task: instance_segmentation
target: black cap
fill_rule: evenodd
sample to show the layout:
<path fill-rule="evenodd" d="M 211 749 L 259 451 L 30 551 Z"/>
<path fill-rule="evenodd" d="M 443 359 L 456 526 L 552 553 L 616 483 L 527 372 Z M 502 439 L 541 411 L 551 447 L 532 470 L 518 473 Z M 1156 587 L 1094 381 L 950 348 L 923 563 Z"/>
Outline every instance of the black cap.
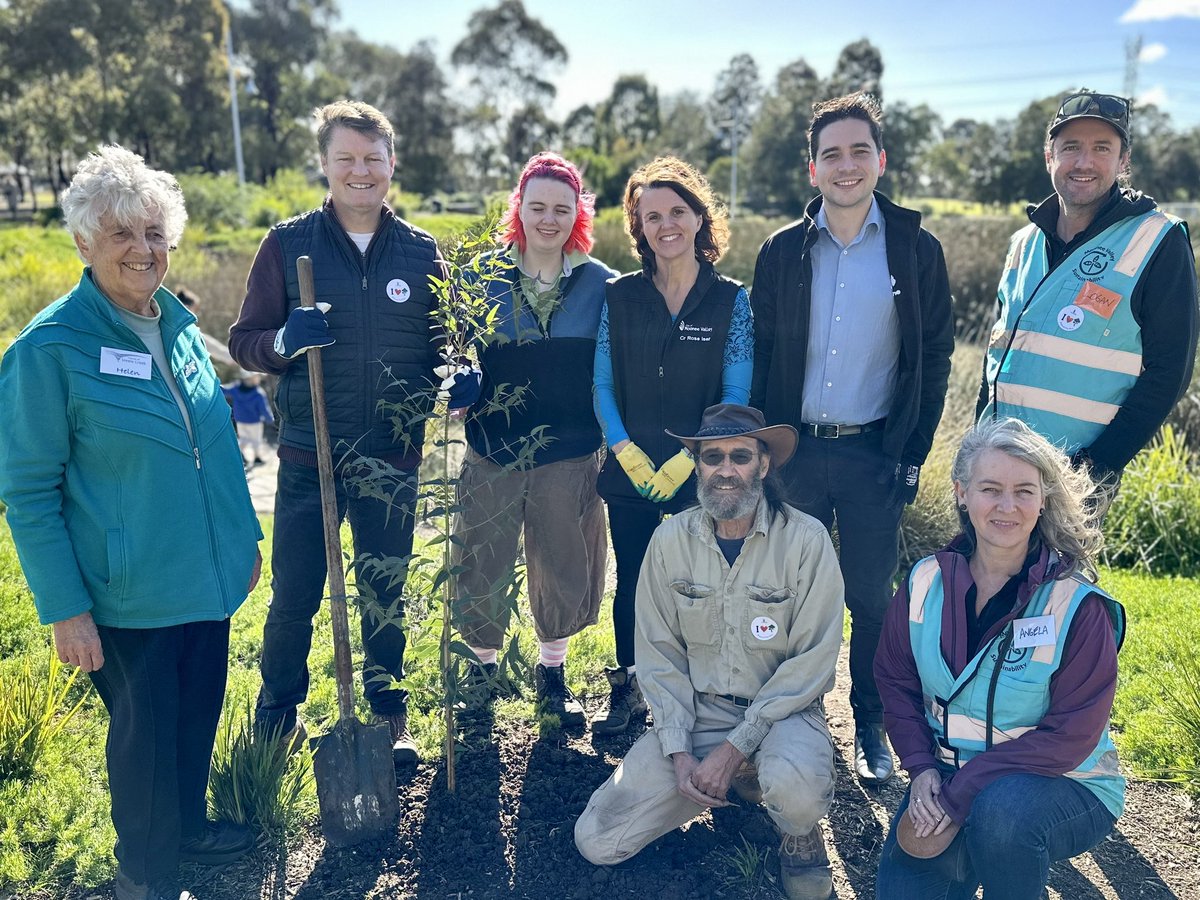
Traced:
<path fill-rule="evenodd" d="M 1082 89 L 1063 99 L 1048 128 L 1048 134 L 1051 139 L 1068 123 L 1077 119 L 1088 118 L 1101 120 L 1115 128 L 1125 144 L 1130 144 L 1130 103 L 1126 98 L 1115 95 L 1099 93 Z"/>

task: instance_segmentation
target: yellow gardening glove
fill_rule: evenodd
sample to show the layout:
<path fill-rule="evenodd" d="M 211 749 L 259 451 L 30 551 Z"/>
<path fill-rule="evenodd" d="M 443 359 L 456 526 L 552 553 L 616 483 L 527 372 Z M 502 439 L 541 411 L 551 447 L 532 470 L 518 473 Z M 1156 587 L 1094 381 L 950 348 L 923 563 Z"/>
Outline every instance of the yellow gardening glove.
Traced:
<path fill-rule="evenodd" d="M 682 450 L 666 461 L 650 481 L 646 496 L 653 501 L 661 503 L 671 499 L 690 476 L 694 469 L 694 459 L 687 450 Z"/>
<path fill-rule="evenodd" d="M 616 459 L 621 466 L 640 495 L 646 497 L 649 483 L 655 476 L 655 468 L 650 458 L 633 442 L 630 442 L 616 454 Z"/>

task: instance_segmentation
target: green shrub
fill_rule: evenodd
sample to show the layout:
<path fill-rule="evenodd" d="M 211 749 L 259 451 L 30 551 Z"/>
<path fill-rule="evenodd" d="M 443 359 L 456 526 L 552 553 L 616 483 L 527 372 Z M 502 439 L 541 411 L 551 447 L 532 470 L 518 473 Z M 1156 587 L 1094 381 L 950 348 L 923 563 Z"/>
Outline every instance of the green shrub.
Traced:
<path fill-rule="evenodd" d="M 268 182 L 265 187 L 252 196 L 247 211 L 247 223 L 265 229 L 305 211 L 312 209 L 320 205 L 326 192 L 322 185 L 311 183 L 302 171 L 284 169 L 277 172 Z"/>
<path fill-rule="evenodd" d="M 240 228 L 246 225 L 252 199 L 263 190 L 260 186 L 251 184 L 239 185 L 235 175 L 228 174 L 220 175 L 203 173 L 178 176 L 178 180 L 183 190 L 190 228 L 197 226 L 207 229 Z"/>
<path fill-rule="evenodd" d="M 79 670 L 74 668 L 63 681 L 63 667 L 53 649 L 47 653 L 48 665 L 44 671 L 40 666 L 35 668 L 29 656 L 23 658 L 18 666 L 0 672 L 0 783 L 29 778 L 49 746 L 57 739 L 86 698 L 86 693 L 67 709 L 65 702 Z"/>
<path fill-rule="evenodd" d="M 243 698 L 243 707 L 238 709 L 227 703 L 214 748 L 209 785 L 210 804 L 216 817 L 247 825 L 275 839 L 282 839 L 288 830 L 313 813 L 315 799 L 310 756 L 307 746 L 291 756 L 281 751 L 276 735 L 261 737 L 255 734 L 253 702 L 248 692 Z"/>
<path fill-rule="evenodd" d="M 995 320 L 997 287 L 1012 233 L 1028 222 L 1024 218 L 988 216 L 962 217 L 952 216 L 926 218 L 922 224 L 939 239 L 944 251 L 953 299 L 957 336 L 975 342 L 985 338 Z"/>
<path fill-rule="evenodd" d="M 69 291 L 79 279 L 82 266 L 71 237 L 60 228 L 46 229 L 26 227 L 0 229 L 0 348 L 4 348 L 37 312 Z"/>
<path fill-rule="evenodd" d="M 1107 563 L 1113 566 L 1139 569 L 1157 574 L 1192 574 L 1200 571 L 1200 474 L 1197 470 L 1197 458 L 1170 425 L 1164 427 L 1152 444 L 1137 455 L 1126 469 L 1119 491 L 1105 523 Z"/>

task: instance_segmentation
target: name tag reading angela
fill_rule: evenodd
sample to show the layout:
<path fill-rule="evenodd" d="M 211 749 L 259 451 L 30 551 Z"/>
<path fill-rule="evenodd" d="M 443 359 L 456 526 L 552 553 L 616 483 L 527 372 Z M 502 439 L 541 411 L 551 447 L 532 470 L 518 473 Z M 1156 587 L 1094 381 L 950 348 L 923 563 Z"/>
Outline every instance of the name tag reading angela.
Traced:
<path fill-rule="evenodd" d="M 1054 616 L 1044 616 L 1024 618 L 1015 620 L 1013 624 L 1014 632 L 1013 647 L 1017 649 L 1054 645 L 1057 639 L 1056 632 L 1056 620 Z"/>
<path fill-rule="evenodd" d="M 148 380 L 152 378 L 152 358 L 150 354 L 140 352 L 101 347 L 100 368 L 101 373 Z"/>

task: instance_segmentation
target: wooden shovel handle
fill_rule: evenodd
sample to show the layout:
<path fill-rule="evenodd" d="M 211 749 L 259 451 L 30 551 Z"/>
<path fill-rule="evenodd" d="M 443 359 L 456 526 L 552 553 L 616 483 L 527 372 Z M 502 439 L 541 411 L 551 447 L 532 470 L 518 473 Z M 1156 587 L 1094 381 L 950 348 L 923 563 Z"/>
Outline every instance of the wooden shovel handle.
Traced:
<path fill-rule="evenodd" d="M 339 716 L 340 720 L 348 721 L 354 718 L 351 657 L 345 583 L 340 534 L 340 519 L 337 510 L 332 457 L 325 403 L 321 348 L 313 348 L 306 351 L 313 411 L 329 587 Z M 312 308 L 316 303 L 311 259 L 306 255 L 296 259 L 302 308 Z"/>

